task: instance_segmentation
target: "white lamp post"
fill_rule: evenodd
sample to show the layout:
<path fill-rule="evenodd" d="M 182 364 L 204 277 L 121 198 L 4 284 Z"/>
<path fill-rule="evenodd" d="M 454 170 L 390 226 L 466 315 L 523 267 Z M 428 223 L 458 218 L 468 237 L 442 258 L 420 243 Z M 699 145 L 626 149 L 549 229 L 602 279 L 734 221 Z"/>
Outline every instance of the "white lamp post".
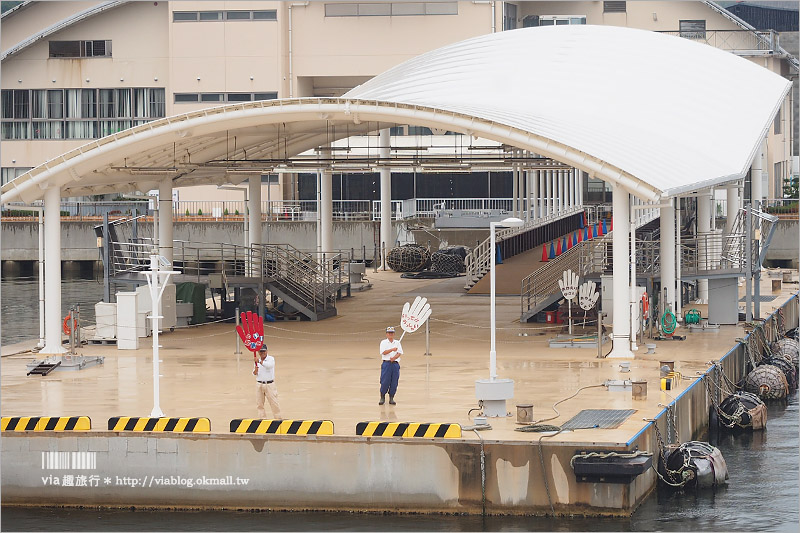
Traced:
<path fill-rule="evenodd" d="M 158 270 L 160 265 L 167 267 L 172 265 L 163 256 L 155 255 L 150 255 L 151 264 L 150 271 L 145 271 L 144 273 L 147 279 L 151 297 L 151 313 L 150 318 L 152 322 L 153 350 L 153 388 L 154 406 L 150 417 L 163 417 L 164 415 L 160 408 L 159 395 L 159 346 L 158 342 L 159 332 L 159 321 L 162 317 L 159 313 L 160 301 L 169 276 L 173 274 L 178 274 L 181 272 L 175 271 Z"/>
<path fill-rule="evenodd" d="M 513 397 L 513 380 L 507 379 L 497 379 L 496 360 L 496 247 L 496 228 L 522 227 L 525 221 L 515 217 L 511 217 L 498 222 L 490 222 L 490 325 L 491 333 L 490 356 L 490 375 L 488 380 L 476 380 L 476 396 L 483 404 L 483 408 L 485 416 L 506 416 L 505 401 Z"/>

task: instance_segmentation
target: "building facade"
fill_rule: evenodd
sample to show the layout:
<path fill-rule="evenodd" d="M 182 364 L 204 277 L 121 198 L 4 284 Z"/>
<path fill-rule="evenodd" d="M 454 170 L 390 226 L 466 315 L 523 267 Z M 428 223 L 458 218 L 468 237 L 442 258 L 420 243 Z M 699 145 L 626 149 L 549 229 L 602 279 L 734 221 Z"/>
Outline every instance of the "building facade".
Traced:
<path fill-rule="evenodd" d="M 340 95 L 387 69 L 429 50 L 486 33 L 536 26 L 571 24 L 617 25 L 668 33 L 729 50 L 785 77 L 797 77 L 796 60 L 785 54 L 768 32 L 757 32 L 713 2 L 542 2 L 538 1 L 322 2 L 269 2 L 263 1 L 195 2 L 168 1 L 140 2 L 113 1 L 109 2 L 25 2 L 3 14 L 0 47 L 2 51 L 2 183 L 29 169 L 87 142 L 154 119 L 232 103 L 266 99 Z M 777 111 L 766 141 L 765 197 L 779 197 L 792 165 L 792 94 Z M 446 132 L 404 127 L 394 129 L 393 145 L 453 146 Z M 310 186 L 293 175 L 265 180 L 264 198 L 297 198 Z M 359 198 L 375 192 L 377 177 L 339 177 L 341 198 L 350 190 Z M 210 185 L 181 190 L 181 199 L 242 199 L 236 191 L 221 191 Z M 492 190 L 491 177 L 469 178 L 488 185 L 485 189 L 453 193 L 466 196 L 497 195 L 510 187 L 510 170 Z M 437 177 L 443 184 L 430 194 L 440 197 L 459 177 Z M 403 187 L 403 194 L 419 194 L 415 178 Z M 647 61 L 646 54 L 631 50 L 631 61 Z M 577 72 L 574 83 L 592 83 Z M 703 128 L 703 116 L 687 128 Z M 603 184 L 587 183 L 588 194 Z M 731 113 L 736 113 L 736 101 L 731 101 Z"/>

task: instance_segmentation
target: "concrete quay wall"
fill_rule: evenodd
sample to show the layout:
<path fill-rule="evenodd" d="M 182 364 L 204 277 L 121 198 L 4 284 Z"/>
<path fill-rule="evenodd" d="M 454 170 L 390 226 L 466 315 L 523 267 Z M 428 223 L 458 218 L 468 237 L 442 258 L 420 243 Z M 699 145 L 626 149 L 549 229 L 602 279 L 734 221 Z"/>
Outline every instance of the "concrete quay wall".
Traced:
<path fill-rule="evenodd" d="M 407 441 L 354 437 L 312 437 L 216 434 L 141 434 L 112 432 L 29 434 L 6 432 L 3 436 L 2 465 L 3 504 L 73 505 L 189 508 L 356 510 L 411 512 L 482 513 L 484 509 L 481 467 L 481 444 L 477 441 Z M 522 442 L 484 442 L 485 513 L 542 514 L 551 512 L 536 444 Z M 544 444 L 543 452 L 553 504 L 557 513 L 628 515 L 650 490 L 651 478 L 631 484 L 577 483 L 568 462 L 574 453 L 586 445 Z M 44 452 L 95 452 L 97 469 L 68 471 L 42 469 Z M 97 486 L 56 486 L 49 483 L 50 475 L 61 478 L 64 473 L 98 476 Z M 203 485 L 207 479 L 222 479 L 231 485 Z"/>
<path fill-rule="evenodd" d="M 35 261 L 38 257 L 38 223 L 34 221 L 4 221 L 0 227 L 0 240 L 2 244 L 2 261 Z M 174 222 L 174 239 L 194 242 L 243 244 L 243 223 L 239 221 L 194 221 L 190 222 Z M 99 256 L 94 228 L 99 223 L 95 221 L 62 221 L 62 261 L 97 261 Z M 288 243 L 302 250 L 316 249 L 316 223 L 301 221 L 262 222 L 262 242 L 280 244 Z M 360 259 L 365 246 L 367 258 L 372 259 L 377 222 L 364 221 L 333 222 L 333 242 L 337 249 L 348 250 L 353 249 L 356 257 Z M 152 223 L 142 223 L 139 227 L 140 236 L 152 236 Z M 397 222 L 393 222 L 393 231 L 397 231 Z"/>

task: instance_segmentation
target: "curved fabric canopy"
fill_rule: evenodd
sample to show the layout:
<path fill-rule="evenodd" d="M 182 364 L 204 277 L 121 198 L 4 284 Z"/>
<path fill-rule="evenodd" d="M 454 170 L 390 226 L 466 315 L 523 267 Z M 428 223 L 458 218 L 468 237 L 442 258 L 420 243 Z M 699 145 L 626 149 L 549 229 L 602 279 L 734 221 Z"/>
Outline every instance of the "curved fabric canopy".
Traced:
<path fill-rule="evenodd" d="M 171 175 L 175 186 L 243 180 L 247 173 L 264 172 L 264 162 L 287 158 L 338 139 L 400 124 L 430 126 L 495 140 L 569 164 L 651 201 L 743 177 L 791 83 L 779 76 L 744 59 L 706 45 L 646 31 L 606 26 L 558 26 L 515 30 L 470 39 L 422 55 L 387 71 L 339 98 L 304 98 L 235 104 L 162 119 L 96 140 L 35 168 L 2 187 L 2 202 L 40 200 L 43 189 L 57 184 L 65 197 L 154 187 L 157 181 Z"/>

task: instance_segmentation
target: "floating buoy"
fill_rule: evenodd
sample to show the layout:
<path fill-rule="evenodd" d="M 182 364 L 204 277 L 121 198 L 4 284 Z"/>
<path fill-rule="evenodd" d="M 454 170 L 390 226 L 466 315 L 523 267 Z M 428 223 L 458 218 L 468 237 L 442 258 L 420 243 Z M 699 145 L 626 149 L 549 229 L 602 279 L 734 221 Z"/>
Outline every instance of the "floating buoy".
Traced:
<path fill-rule="evenodd" d="M 416 245 L 406 245 L 391 249 L 386 256 L 387 265 L 395 272 L 417 272 L 423 270 L 429 266 L 430 262 L 430 254 L 427 249 Z"/>
<path fill-rule="evenodd" d="M 722 401 L 719 407 L 719 423 L 730 429 L 744 429 L 757 430 L 764 429 L 766 425 L 767 415 L 766 405 L 758 396 L 752 393 L 743 391 L 738 391 L 729 396 Z"/>
<path fill-rule="evenodd" d="M 745 378 L 745 390 L 752 393 L 756 394 L 764 400 L 782 399 L 786 397 L 789 390 L 789 386 L 785 376 L 781 369 L 772 365 L 761 365 L 752 370 Z"/>
<path fill-rule="evenodd" d="M 661 479 L 673 488 L 715 488 L 726 483 L 728 476 L 727 466 L 720 450 L 706 442 L 690 441 L 682 444 L 667 455 L 666 459 L 660 458 L 658 466 L 658 471 Z"/>

